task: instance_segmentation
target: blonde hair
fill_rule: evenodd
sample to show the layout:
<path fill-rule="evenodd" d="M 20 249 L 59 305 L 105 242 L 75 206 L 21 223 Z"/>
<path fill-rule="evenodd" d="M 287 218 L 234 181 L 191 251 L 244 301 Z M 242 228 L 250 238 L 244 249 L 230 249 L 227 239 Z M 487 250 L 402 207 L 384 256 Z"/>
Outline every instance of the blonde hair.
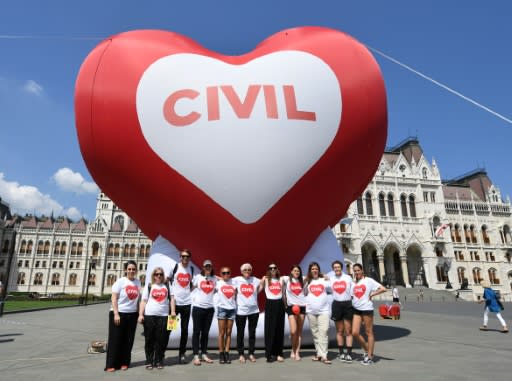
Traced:
<path fill-rule="evenodd" d="M 243 271 L 243 269 L 249 267 L 252 271 L 252 265 L 249 263 L 245 263 L 240 266 L 240 271 Z"/>
<path fill-rule="evenodd" d="M 480 283 L 481 286 L 485 288 L 490 288 L 490 282 L 487 280 L 482 280 Z"/>

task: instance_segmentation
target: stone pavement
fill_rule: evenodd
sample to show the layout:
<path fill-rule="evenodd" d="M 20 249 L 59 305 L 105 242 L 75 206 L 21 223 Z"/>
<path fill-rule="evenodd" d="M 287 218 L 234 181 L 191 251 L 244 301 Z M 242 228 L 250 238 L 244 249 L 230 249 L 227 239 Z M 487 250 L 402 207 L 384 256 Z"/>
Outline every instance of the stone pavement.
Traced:
<path fill-rule="evenodd" d="M 385 380 L 473 380 L 493 378 L 503 380 L 510 378 L 512 350 L 512 334 L 503 334 L 495 317 L 491 314 L 488 333 L 479 331 L 483 307 L 475 303 L 459 302 L 455 303 L 406 303 L 400 320 L 383 320 L 376 314 L 376 363 L 372 366 L 363 366 L 358 363 L 346 364 L 335 361 L 330 365 L 312 362 L 313 349 L 309 347 L 303 350 L 303 360 L 299 362 L 288 359 L 283 363 L 266 364 L 262 350 L 256 351 L 259 358 L 256 363 L 239 364 L 236 360 L 230 365 L 213 364 L 196 367 L 191 364 L 176 365 L 176 350 L 167 350 L 166 369 L 148 371 L 144 369 L 143 339 L 140 326 L 137 331 L 132 366 L 128 371 L 119 371 L 110 374 L 103 371 L 105 360 L 105 354 L 87 354 L 87 345 L 94 340 L 105 340 L 107 332 L 107 304 L 85 306 L 5 315 L 0 318 L 0 380 L 40 380 L 155 379 L 204 380 L 291 380 L 296 381 L 309 380 L 360 379 Z M 507 303 L 503 314 L 511 327 L 512 305 Z M 329 356 L 334 359 L 335 353 L 334 347 Z M 212 357 L 217 358 L 217 352 L 211 351 Z M 290 351 L 284 351 L 287 358 Z"/>

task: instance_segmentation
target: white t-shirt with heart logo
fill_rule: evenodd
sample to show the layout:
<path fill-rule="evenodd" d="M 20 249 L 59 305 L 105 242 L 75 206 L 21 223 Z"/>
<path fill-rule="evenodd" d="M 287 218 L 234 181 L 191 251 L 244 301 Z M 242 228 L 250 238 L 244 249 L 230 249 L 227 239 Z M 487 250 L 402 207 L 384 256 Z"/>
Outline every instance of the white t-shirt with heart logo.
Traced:
<path fill-rule="evenodd" d="M 139 279 L 130 280 L 126 277 L 122 277 L 115 282 L 112 287 L 112 293 L 115 293 L 119 295 L 118 300 L 118 311 L 124 313 L 130 313 L 137 312 L 141 286 L 141 283 Z"/>
<path fill-rule="evenodd" d="M 350 301 L 352 298 L 352 291 L 353 283 L 352 279 L 348 274 L 343 273 L 338 277 L 335 275 L 333 275 L 329 278 L 330 284 L 332 290 L 333 300 L 338 301 Z"/>
<path fill-rule="evenodd" d="M 212 308 L 214 305 L 214 293 L 216 285 L 216 278 L 213 276 L 204 276 L 198 273 L 193 279 L 193 284 L 196 288 L 195 293 L 193 300 L 193 306 L 203 308 Z"/>
<path fill-rule="evenodd" d="M 236 309 L 236 292 L 237 288 L 233 281 L 233 279 L 229 279 L 227 282 L 223 280 L 218 280 L 216 284 L 217 300 L 216 299 L 217 304 L 216 306 L 221 308 L 228 309 Z"/>
<path fill-rule="evenodd" d="M 282 299 L 282 293 L 283 287 L 282 280 L 277 278 L 267 279 L 265 287 L 265 288 L 265 290 L 266 298 L 270 300 L 275 300 Z"/>
<path fill-rule="evenodd" d="M 327 293 L 330 292 L 330 282 L 323 277 L 321 278 L 311 280 L 307 286 L 306 291 L 306 313 L 310 313 L 314 315 L 326 314 L 330 313 L 330 298 Z"/>
<path fill-rule="evenodd" d="M 168 293 L 168 287 L 164 284 L 159 285 L 155 284 L 151 284 L 151 287 L 147 286 L 144 287 L 142 295 L 142 300 L 147 302 L 145 309 L 144 315 L 153 316 L 168 316 L 169 312 L 169 305 L 170 299 Z M 149 287 L 150 291 L 148 292 Z"/>
<path fill-rule="evenodd" d="M 306 306 L 306 295 L 305 297 L 303 286 L 297 278 L 293 278 L 288 276 L 283 276 L 282 279 L 285 285 L 286 293 L 286 304 L 289 306 L 295 305 L 302 306 Z"/>
<path fill-rule="evenodd" d="M 260 284 L 260 279 L 252 276 L 246 278 L 242 276 L 238 276 L 233 278 L 233 282 L 237 289 L 236 299 L 237 309 L 237 314 L 244 316 L 250 315 L 255 313 L 259 313 L 259 310 L 257 298 L 258 292 L 258 288 Z"/>
<path fill-rule="evenodd" d="M 174 276 L 171 293 L 175 296 L 176 305 L 189 305 L 192 303 L 190 285 L 191 280 L 192 282 L 191 269 L 190 265 L 186 270 L 180 262 L 178 265 L 177 271 Z"/>
<path fill-rule="evenodd" d="M 373 279 L 368 277 L 364 277 L 353 285 L 352 290 L 352 304 L 355 309 L 362 311 L 370 311 L 374 309 L 373 303 L 369 297 L 370 293 L 376 290 L 382 286 Z"/>

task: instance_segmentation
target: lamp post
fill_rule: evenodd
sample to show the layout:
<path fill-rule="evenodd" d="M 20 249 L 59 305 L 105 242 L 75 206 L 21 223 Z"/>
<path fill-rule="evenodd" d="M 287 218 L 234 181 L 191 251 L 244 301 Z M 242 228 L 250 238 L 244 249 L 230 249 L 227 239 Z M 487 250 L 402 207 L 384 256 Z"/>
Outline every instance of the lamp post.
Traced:
<path fill-rule="evenodd" d="M 90 257 L 89 260 L 88 270 L 87 275 L 87 280 L 85 296 L 84 304 L 87 305 L 88 303 L 88 296 L 90 280 L 90 276 L 91 270 L 96 268 L 96 259 L 94 259 Z"/>

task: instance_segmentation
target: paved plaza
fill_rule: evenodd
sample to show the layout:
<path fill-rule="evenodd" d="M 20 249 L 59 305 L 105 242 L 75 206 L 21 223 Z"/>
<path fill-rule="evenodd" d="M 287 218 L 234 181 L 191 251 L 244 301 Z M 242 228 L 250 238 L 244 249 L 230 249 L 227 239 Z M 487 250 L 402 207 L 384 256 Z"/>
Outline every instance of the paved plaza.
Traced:
<path fill-rule="evenodd" d="M 0 318 L 0 379 L 5 380 L 65 380 L 130 379 L 177 379 L 181 381 L 192 380 L 295 380 L 354 380 L 356 376 L 363 380 L 448 380 L 509 379 L 512 368 L 512 334 L 503 334 L 496 319 L 491 315 L 488 332 L 479 331 L 483 306 L 475 303 L 465 302 L 439 303 L 406 303 L 401 320 L 384 320 L 376 315 L 376 363 L 372 366 L 363 366 L 356 362 L 348 364 L 335 361 L 330 365 L 312 362 L 313 348 L 303 349 L 303 360 L 299 362 L 288 359 L 283 363 L 266 364 L 262 350 L 257 350 L 258 362 L 242 364 L 235 361 L 230 365 L 213 364 L 196 367 L 191 364 L 176 365 L 176 349 L 166 351 L 166 369 L 147 371 L 144 367 L 143 338 L 140 333 L 142 329 L 138 325 L 131 369 L 110 374 L 104 372 L 105 354 L 87 354 L 87 347 L 92 340 L 106 340 L 108 304 L 104 304 L 12 314 L 6 314 Z M 512 305 L 507 302 L 503 314 L 511 327 Z M 331 345 L 330 357 L 334 358 L 336 352 Z M 212 357 L 217 358 L 217 352 L 212 350 Z M 286 349 L 285 356 L 290 354 Z"/>

